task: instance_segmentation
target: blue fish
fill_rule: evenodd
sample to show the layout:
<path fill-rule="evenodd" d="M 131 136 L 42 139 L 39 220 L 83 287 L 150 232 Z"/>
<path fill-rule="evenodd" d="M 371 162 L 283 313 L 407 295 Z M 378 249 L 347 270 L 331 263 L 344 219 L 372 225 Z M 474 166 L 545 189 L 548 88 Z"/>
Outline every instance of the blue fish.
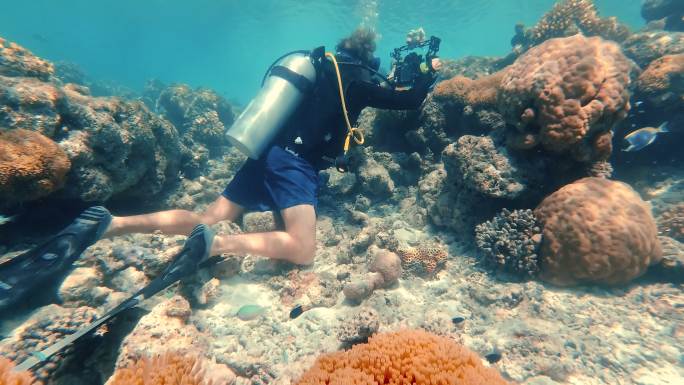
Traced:
<path fill-rule="evenodd" d="M 16 215 L 14 216 L 10 216 L 0 215 L 0 226 L 1 226 L 8 223 L 13 221 L 16 219 Z"/>
<path fill-rule="evenodd" d="M 649 145 L 654 142 L 656 138 L 659 133 L 666 133 L 670 131 L 667 128 L 668 121 L 656 128 L 652 127 L 645 127 L 632 132 L 625 136 L 625 140 L 629 143 L 628 147 L 621 151 L 637 151 Z"/>

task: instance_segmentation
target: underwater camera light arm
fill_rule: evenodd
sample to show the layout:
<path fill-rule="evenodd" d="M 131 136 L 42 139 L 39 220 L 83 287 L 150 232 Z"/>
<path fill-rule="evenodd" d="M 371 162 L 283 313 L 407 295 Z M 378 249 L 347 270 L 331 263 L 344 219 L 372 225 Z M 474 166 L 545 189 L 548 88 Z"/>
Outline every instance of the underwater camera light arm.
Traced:
<path fill-rule="evenodd" d="M 399 87 L 412 86 L 417 78 L 423 71 L 421 71 L 421 65 L 425 65 L 430 72 L 436 72 L 432 65 L 432 60 L 437 57 L 440 47 L 441 39 L 435 36 L 431 36 L 429 40 L 405 45 L 394 49 L 390 55 L 394 61 L 394 66 L 390 80 L 395 87 Z M 428 48 L 425 58 L 413 51 L 426 47 Z"/>

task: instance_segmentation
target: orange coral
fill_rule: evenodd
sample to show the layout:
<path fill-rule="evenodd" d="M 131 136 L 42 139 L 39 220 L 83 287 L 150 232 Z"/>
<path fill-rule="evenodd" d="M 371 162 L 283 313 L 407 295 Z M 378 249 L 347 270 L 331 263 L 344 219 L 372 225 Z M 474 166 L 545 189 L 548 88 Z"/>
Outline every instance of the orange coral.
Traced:
<path fill-rule="evenodd" d="M 439 99 L 453 101 L 463 106 L 470 105 L 475 107 L 494 106 L 496 101 L 496 95 L 499 84 L 505 72 L 500 71 L 491 75 L 482 77 L 475 80 L 461 76 L 456 76 L 448 80 L 438 83 L 434 90 L 434 97 Z"/>
<path fill-rule="evenodd" d="M 637 83 L 637 91 L 644 96 L 655 106 L 670 109 L 677 109 L 684 105 L 684 54 L 666 55 L 652 62 L 639 77 Z"/>
<path fill-rule="evenodd" d="M 510 130 L 508 143 L 512 148 L 526 149 L 541 144 L 546 150 L 561 154 L 569 154 L 576 160 L 589 163 L 594 161 L 607 159 L 610 154 L 608 133 L 617 122 L 624 118 L 629 110 L 629 96 L 630 72 L 637 67 L 622 54 L 619 45 L 596 37 L 589 38 L 579 35 L 566 38 L 552 39 L 532 48 L 506 69 L 498 91 L 498 108 L 508 123 L 515 126 L 517 130 Z"/>
<path fill-rule="evenodd" d="M 421 271 L 425 271 L 428 275 L 433 275 L 437 270 L 441 266 L 445 263 L 448 255 L 446 251 L 437 247 L 419 246 L 421 247 L 411 247 L 401 248 L 397 250 L 397 254 L 401 257 L 402 262 L 409 268 L 416 266 L 420 267 Z"/>
<path fill-rule="evenodd" d="M 108 384 L 111 385 L 211 385 L 212 382 L 205 379 L 205 371 L 201 359 L 196 357 L 186 357 L 172 353 L 167 353 L 162 355 L 151 358 L 142 358 L 131 365 L 117 370 Z"/>
<path fill-rule="evenodd" d="M 34 379 L 29 372 L 13 372 L 14 364 L 9 360 L 3 357 L 0 357 L 0 385 L 29 385 L 34 384 Z"/>
<path fill-rule="evenodd" d="M 622 42 L 630 35 L 629 29 L 617 21 L 615 17 L 600 18 L 592 0 L 565 0 L 555 4 L 553 8 L 543 16 L 535 26 L 524 32 L 528 45 L 536 45 L 548 39 L 573 35 L 580 32 L 588 36 L 600 36 L 606 39 Z"/>
<path fill-rule="evenodd" d="M 28 50 L 14 43 L 8 42 L 0 37 L 0 75 L 13 76 L 19 76 L 36 77 L 47 81 L 54 73 L 54 67 L 52 63 L 35 56 Z"/>
<path fill-rule="evenodd" d="M 590 176 L 565 186 L 544 199 L 535 211 L 535 215 L 542 225 L 543 238 L 540 251 L 541 261 L 540 278 L 557 285 L 566 286 L 585 283 L 594 283 L 612 285 L 623 284 L 644 273 L 649 266 L 660 261 L 661 249 L 654 220 L 649 207 L 630 186 L 624 183 Z"/>
<path fill-rule="evenodd" d="M 312 368 L 307 371 L 295 384 L 300 385 L 322 385 L 327 384 L 344 385 L 411 384 L 420 385 L 435 384 L 470 385 L 481 384 L 494 385 L 507 383 L 495 369 L 484 367 L 479 356 L 466 348 L 445 337 L 440 337 L 420 330 L 406 330 L 392 333 L 378 334 L 371 336 L 367 344 L 356 345 L 347 351 L 325 354 L 319 357 Z"/>
<path fill-rule="evenodd" d="M 658 218 L 658 224 L 662 233 L 668 236 L 676 239 L 681 242 L 684 242 L 684 203 L 680 203 L 664 211 Z"/>
<path fill-rule="evenodd" d="M 37 132 L 21 129 L 15 130 L 0 130 L 0 177 L 0 201 L 7 204 L 11 204 L 16 202 L 33 200 L 47 195 L 63 186 L 66 175 L 70 168 L 70 162 L 63 150 L 52 140 Z"/>

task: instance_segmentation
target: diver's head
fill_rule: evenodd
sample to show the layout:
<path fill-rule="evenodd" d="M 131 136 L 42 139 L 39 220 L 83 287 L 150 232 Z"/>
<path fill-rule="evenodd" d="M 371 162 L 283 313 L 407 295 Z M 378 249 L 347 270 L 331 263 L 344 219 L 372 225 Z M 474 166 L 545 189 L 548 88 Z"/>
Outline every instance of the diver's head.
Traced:
<path fill-rule="evenodd" d="M 525 26 L 524 24 L 519 22 L 520 23 L 515 24 L 515 28 L 514 26 L 515 32 L 516 34 L 520 34 L 524 33 Z"/>
<path fill-rule="evenodd" d="M 363 64 L 373 67 L 378 66 L 379 63 L 374 55 L 376 48 L 376 42 L 377 34 L 371 29 L 360 27 L 354 31 L 351 35 L 340 40 L 336 47 L 336 51 L 346 53 L 355 57 L 363 62 Z"/>

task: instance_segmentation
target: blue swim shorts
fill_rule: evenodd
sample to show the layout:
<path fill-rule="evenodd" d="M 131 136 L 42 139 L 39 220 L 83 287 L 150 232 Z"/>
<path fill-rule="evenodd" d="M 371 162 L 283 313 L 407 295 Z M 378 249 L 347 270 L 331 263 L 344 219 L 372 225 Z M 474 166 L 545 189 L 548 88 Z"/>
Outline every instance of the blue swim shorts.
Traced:
<path fill-rule="evenodd" d="M 231 201 L 243 207 L 248 211 L 279 211 L 296 205 L 310 204 L 317 210 L 318 182 L 318 174 L 308 162 L 300 157 L 278 146 L 273 146 L 257 160 L 248 159 L 243 165 L 225 189 L 222 195 Z"/>

